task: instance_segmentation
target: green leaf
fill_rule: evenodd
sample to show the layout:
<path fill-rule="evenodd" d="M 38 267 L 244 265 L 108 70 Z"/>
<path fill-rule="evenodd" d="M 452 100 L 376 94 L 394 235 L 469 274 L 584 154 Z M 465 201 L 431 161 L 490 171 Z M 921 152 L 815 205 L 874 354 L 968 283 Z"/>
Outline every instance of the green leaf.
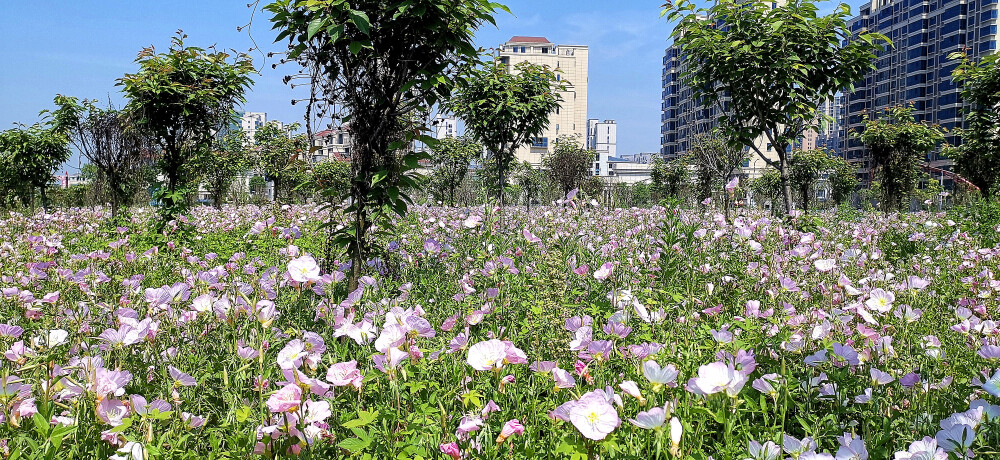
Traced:
<path fill-rule="evenodd" d="M 370 20 L 366 13 L 362 12 L 364 11 L 351 10 L 350 14 L 351 20 L 359 29 L 363 34 L 368 35 L 370 28 Z"/>
<path fill-rule="evenodd" d="M 307 33 L 307 38 L 312 39 L 323 27 L 326 19 L 322 17 L 317 17 L 310 22 L 308 26 Z"/>
<path fill-rule="evenodd" d="M 358 411 L 358 418 L 344 423 L 342 426 L 346 428 L 354 428 L 368 425 L 369 424 L 376 420 L 379 415 L 379 411 L 374 411 L 370 412 L 366 411 Z"/>
<path fill-rule="evenodd" d="M 341 448 L 349 451 L 352 453 L 359 453 L 370 445 L 370 441 L 366 441 L 361 439 L 355 438 L 349 438 L 344 440 L 336 445 Z"/>
<path fill-rule="evenodd" d="M 363 47 L 364 47 L 363 43 L 355 41 L 350 43 L 349 48 L 350 46 L 350 52 L 355 55 L 358 55 Z"/>

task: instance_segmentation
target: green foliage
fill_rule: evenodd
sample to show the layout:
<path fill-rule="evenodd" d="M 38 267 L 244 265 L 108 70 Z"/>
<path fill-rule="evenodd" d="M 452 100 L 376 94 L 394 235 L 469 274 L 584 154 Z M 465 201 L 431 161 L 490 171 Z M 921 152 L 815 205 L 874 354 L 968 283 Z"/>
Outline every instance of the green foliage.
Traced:
<path fill-rule="evenodd" d="M 590 175 L 596 152 L 582 148 L 582 140 L 577 136 L 561 136 L 555 143 L 554 151 L 542 158 L 542 165 L 554 183 L 561 187 L 563 194 L 567 194 L 572 190 L 579 187 L 580 182 Z"/>
<path fill-rule="evenodd" d="M 607 185 L 605 181 L 599 177 L 595 176 L 591 176 L 583 180 L 580 187 L 581 191 L 587 196 L 602 202 L 605 201 L 605 192 Z"/>
<path fill-rule="evenodd" d="M 350 163 L 341 161 L 324 161 L 313 166 L 313 177 L 317 190 L 325 197 L 329 200 L 334 200 L 341 198 L 349 193 L 351 180 L 351 168 Z"/>
<path fill-rule="evenodd" d="M 843 158 L 837 157 L 831 157 L 829 168 L 829 179 L 831 194 L 831 198 L 838 206 L 846 203 L 857 189 L 860 182 L 857 177 L 857 169 L 855 165 Z"/>
<path fill-rule="evenodd" d="M 204 184 L 212 199 L 213 205 L 219 209 L 229 194 L 235 180 L 245 174 L 256 165 L 257 158 L 250 146 L 250 141 L 242 130 L 236 129 L 225 129 L 217 134 L 211 148 L 200 153 L 191 161 L 200 173 L 200 181 Z"/>
<path fill-rule="evenodd" d="M 256 153 L 257 166 L 274 185 L 274 202 L 279 203 L 286 202 L 291 196 L 292 191 L 301 183 L 301 172 L 305 169 L 304 164 L 309 147 L 309 142 L 306 135 L 302 134 L 295 135 L 299 125 L 295 124 L 284 126 L 276 122 L 270 122 L 256 131 L 254 138 Z"/>
<path fill-rule="evenodd" d="M 63 127 L 57 119 L 49 118 L 43 123 L 37 123 L 30 126 L 21 125 L 6 131 L 0 132 L 0 175 L 8 192 L 19 197 L 26 207 L 29 203 L 32 189 L 38 189 L 43 207 L 46 211 L 49 207 L 47 189 L 57 168 L 70 158 L 71 153 L 68 146 L 69 140 Z"/>
<path fill-rule="evenodd" d="M 138 72 L 126 75 L 118 81 L 129 101 L 127 108 L 140 126 L 152 136 L 160 152 L 158 167 L 165 177 L 167 193 L 160 194 L 165 204 L 161 211 L 165 221 L 174 218 L 172 212 L 184 212 L 185 197 L 177 193 L 189 178 L 191 168 L 184 169 L 195 156 L 211 148 L 215 132 L 234 122 L 234 108 L 244 101 L 244 93 L 254 84 L 250 76 L 256 70 L 247 54 L 231 55 L 223 51 L 184 46 L 185 35 L 179 34 L 172 38 L 169 51 L 157 54 L 153 47 L 142 49 L 137 58 Z"/>
<path fill-rule="evenodd" d="M 866 72 L 873 68 L 876 54 L 889 41 L 884 35 L 864 33 L 854 39 L 846 23 L 851 16 L 849 6 L 841 4 L 830 15 L 820 16 L 817 3 L 810 0 L 795 0 L 772 7 L 769 1 L 720 0 L 709 7 L 698 7 L 693 0 L 680 0 L 662 12 L 671 20 L 680 20 L 672 35 L 683 51 L 688 68 L 683 80 L 693 89 L 694 97 L 707 106 L 717 106 L 721 112 L 718 122 L 728 142 L 735 148 L 749 147 L 771 166 L 784 173 L 789 159 L 786 150 L 808 129 L 817 127 L 826 120 L 816 116 L 818 104 L 863 79 Z M 778 160 L 773 162 L 762 151 L 758 140 L 764 136 L 777 152 Z M 781 174 L 786 213 L 791 211 L 787 174 Z"/>
<path fill-rule="evenodd" d="M 332 245 L 347 251 L 352 260 L 351 284 L 356 287 L 362 264 L 373 247 L 369 232 L 375 227 L 383 231 L 387 229 L 389 214 L 405 214 L 412 200 L 406 192 L 419 184 L 415 171 L 426 156 L 406 150 L 413 141 L 425 139 L 419 133 L 427 128 L 414 114 L 425 113 L 450 95 L 460 71 L 478 61 L 478 50 L 474 43 L 474 31 L 484 23 L 495 24 L 493 16 L 502 5 L 483 0 L 360 0 L 356 1 L 278 0 L 265 6 L 278 33 L 275 41 L 288 40 L 289 59 L 312 71 L 313 94 L 320 93 L 328 100 L 335 100 L 350 113 L 344 119 L 350 126 L 353 156 L 350 213 L 354 215 L 354 222 L 335 233 L 331 240 Z"/>
<path fill-rule="evenodd" d="M 870 155 L 874 174 L 881 186 L 881 197 L 883 210 L 887 213 L 892 210 L 897 210 L 903 207 L 904 202 L 918 186 L 921 175 L 921 165 L 925 162 L 926 156 L 944 141 L 944 131 L 938 126 L 914 121 L 912 108 L 898 106 L 886 110 L 884 116 L 865 122 L 864 130 L 858 137 L 865 145 Z"/>
<path fill-rule="evenodd" d="M 530 210 L 531 204 L 536 201 L 539 201 L 546 189 L 551 183 L 545 172 L 539 169 L 535 168 L 528 162 L 522 162 L 516 169 L 514 175 L 516 182 L 520 189 L 523 196 L 526 208 Z"/>
<path fill-rule="evenodd" d="M 431 144 L 433 169 L 431 180 L 432 189 L 437 193 L 441 200 L 447 202 L 450 206 L 455 206 L 455 191 L 466 178 L 471 161 L 482 156 L 482 146 L 469 137 L 461 137 L 440 139 Z"/>
<path fill-rule="evenodd" d="M 508 173 L 516 157 L 517 149 L 531 143 L 533 138 L 541 134 L 548 124 L 550 114 L 560 107 L 561 97 L 558 91 L 563 87 L 552 70 L 547 67 L 526 62 L 519 63 L 512 68 L 498 60 L 479 68 L 470 69 L 454 95 L 446 103 L 448 110 L 464 120 L 467 128 L 474 138 L 484 146 L 497 169 L 496 191 L 506 187 Z"/>
<path fill-rule="evenodd" d="M 789 180 L 793 188 L 797 189 L 804 212 L 808 213 L 810 203 L 815 196 L 815 186 L 824 174 L 833 176 L 836 167 L 844 168 L 841 164 L 844 160 L 834 157 L 831 152 L 821 149 L 796 152 L 794 157 L 789 162 Z M 837 177 L 840 188 L 837 192 L 842 197 L 845 188 L 850 180 L 842 175 Z M 849 173 L 847 168 L 842 173 L 855 175 L 854 171 Z"/>
<path fill-rule="evenodd" d="M 679 198 L 683 190 L 689 181 L 691 175 L 686 163 L 680 160 L 675 160 L 668 162 L 663 161 L 660 157 L 654 158 L 651 173 L 651 190 L 654 195 L 658 195 L 660 199 L 667 198 Z"/>
<path fill-rule="evenodd" d="M 776 205 L 782 196 L 782 181 L 780 173 L 777 170 L 768 168 L 758 177 L 750 180 L 748 187 L 753 192 L 753 199 L 762 206 L 769 202 L 771 203 L 771 211 L 777 213 Z"/>
<path fill-rule="evenodd" d="M 953 73 L 953 80 L 962 87 L 962 100 L 968 104 L 965 120 L 967 128 L 958 132 L 962 137 L 962 144 L 947 153 L 955 160 L 955 170 L 978 188 L 985 198 L 989 198 L 993 195 L 1000 179 L 1000 133 L 996 129 L 1000 124 L 1000 57 L 994 54 L 983 58 L 977 62 L 971 60 L 967 54 L 958 53 L 952 55 L 951 59 L 960 58 L 962 62 Z"/>

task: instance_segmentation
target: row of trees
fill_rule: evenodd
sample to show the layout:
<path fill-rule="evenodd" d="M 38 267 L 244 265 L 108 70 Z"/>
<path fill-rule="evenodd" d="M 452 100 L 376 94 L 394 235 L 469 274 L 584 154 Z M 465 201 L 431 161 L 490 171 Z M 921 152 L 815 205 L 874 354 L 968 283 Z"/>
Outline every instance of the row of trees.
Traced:
<path fill-rule="evenodd" d="M 819 16 L 817 4 L 810 0 L 794 0 L 777 5 L 768 1 L 721 0 L 702 8 L 693 0 L 683 0 L 667 5 L 662 14 L 679 23 L 671 36 L 683 51 L 687 69 L 682 79 L 692 89 L 694 98 L 718 112 L 719 138 L 736 150 L 748 149 L 777 171 L 785 212 L 792 212 L 793 160 L 798 153 L 789 148 L 808 130 L 817 129 L 829 120 L 817 116 L 817 105 L 841 91 L 848 91 L 872 69 L 878 52 L 893 45 L 887 37 L 873 33 L 852 34 L 847 25 L 851 10 L 843 3 L 828 15 Z M 950 57 L 963 60 L 952 76 L 962 87 L 962 98 L 971 105 L 966 117 L 967 128 L 958 132 L 964 141 L 961 147 L 946 150 L 955 160 L 957 170 L 989 197 L 1000 179 L 1000 114 L 1000 59 L 993 55 L 975 62 L 962 52 Z M 868 122 L 863 133 L 852 133 L 869 147 L 870 177 L 881 185 L 881 203 L 886 211 L 899 208 L 916 183 L 926 154 L 942 146 L 944 138 L 941 128 L 914 121 L 907 107 L 890 109 L 885 115 Z M 776 159 L 770 158 L 761 150 L 762 138 L 775 149 Z"/>

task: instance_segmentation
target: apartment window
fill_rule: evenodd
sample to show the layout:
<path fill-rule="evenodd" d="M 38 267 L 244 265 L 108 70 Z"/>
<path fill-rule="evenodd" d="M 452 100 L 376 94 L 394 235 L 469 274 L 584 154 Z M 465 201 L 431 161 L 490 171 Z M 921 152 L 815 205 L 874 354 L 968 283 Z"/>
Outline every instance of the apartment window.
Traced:
<path fill-rule="evenodd" d="M 766 151 L 772 151 L 773 149 L 773 147 L 771 143 L 767 143 L 766 149 L 768 150 Z"/>
<path fill-rule="evenodd" d="M 520 50 L 521 53 L 526 53 L 527 51 L 526 52 L 526 47 L 521 47 Z"/>
<path fill-rule="evenodd" d="M 344 144 L 344 136 L 343 134 L 339 134 L 338 137 L 338 144 Z"/>
<path fill-rule="evenodd" d="M 547 148 L 548 146 L 548 138 L 546 137 L 535 137 L 532 142 L 532 147 L 539 148 Z"/>
<path fill-rule="evenodd" d="M 548 54 L 548 47 L 542 47 L 541 49 L 541 53 L 544 54 Z"/>

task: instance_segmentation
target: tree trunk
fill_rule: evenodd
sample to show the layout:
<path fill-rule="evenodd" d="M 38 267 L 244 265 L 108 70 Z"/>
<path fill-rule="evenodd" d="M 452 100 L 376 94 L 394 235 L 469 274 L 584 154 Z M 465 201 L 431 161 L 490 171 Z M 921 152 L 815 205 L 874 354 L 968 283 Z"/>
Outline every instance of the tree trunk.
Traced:
<path fill-rule="evenodd" d="M 781 181 L 781 189 L 785 210 L 786 216 L 790 216 L 792 212 L 792 200 L 791 187 L 789 177 L 787 161 L 785 150 L 785 146 L 780 146 L 782 150 L 779 150 L 779 166 Z"/>
<path fill-rule="evenodd" d="M 50 205 L 46 191 L 47 188 L 46 185 L 41 185 L 39 186 L 42 209 L 44 213 L 48 213 Z"/>

